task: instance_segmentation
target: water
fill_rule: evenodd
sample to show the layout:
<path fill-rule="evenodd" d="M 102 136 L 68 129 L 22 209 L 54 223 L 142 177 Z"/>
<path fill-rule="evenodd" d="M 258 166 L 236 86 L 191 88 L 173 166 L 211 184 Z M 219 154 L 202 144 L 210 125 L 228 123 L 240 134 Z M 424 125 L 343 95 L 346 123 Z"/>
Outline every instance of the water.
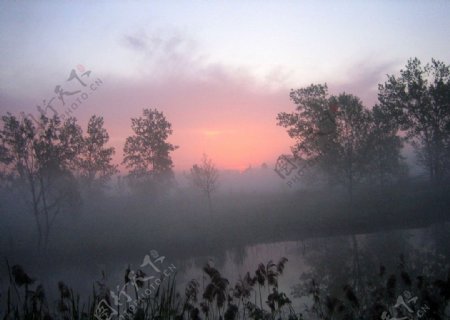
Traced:
<path fill-rule="evenodd" d="M 209 255 L 196 255 L 195 247 L 189 252 L 190 257 L 186 258 L 186 252 L 180 253 L 183 258 L 177 257 L 175 250 L 168 254 L 156 249 L 139 252 L 131 252 L 127 255 L 119 255 L 109 259 L 100 253 L 96 256 L 74 256 L 69 254 L 62 256 L 43 258 L 37 254 L 26 257 L 23 264 L 26 271 L 35 278 L 37 283 L 42 283 L 51 302 L 58 298 L 56 289 L 58 282 L 62 281 L 81 295 L 81 301 L 86 301 L 86 297 L 92 295 L 94 283 L 103 280 L 110 289 L 123 288 L 125 271 L 128 267 L 132 270 L 142 269 L 149 276 L 155 277 L 147 282 L 152 283 L 170 267 L 170 275 L 176 274 L 177 291 L 184 297 L 184 289 L 190 280 L 195 279 L 200 285 L 200 297 L 209 279 L 202 269 L 207 263 L 219 270 L 223 277 L 229 280 L 231 289 L 235 283 L 248 272 L 253 276 L 260 263 L 267 264 L 270 260 L 276 263 L 283 257 L 288 259 L 283 273 L 279 278 L 279 291 L 285 293 L 292 301 L 292 305 L 297 312 L 302 312 L 306 303 L 310 303 L 309 299 L 295 297 L 300 283 L 304 284 L 313 279 L 331 283 L 344 283 L 351 278 L 350 272 L 354 257 L 351 236 L 334 237 L 251 245 L 232 248 L 222 252 L 213 252 Z M 434 227 L 424 229 L 389 231 L 374 234 L 360 235 L 356 237 L 362 269 L 376 271 L 381 264 L 393 271 L 398 264 L 400 255 L 407 255 L 419 249 L 423 251 L 434 249 Z M 155 263 L 155 267 L 159 268 L 159 273 L 149 265 L 141 267 L 145 256 L 164 257 L 163 263 Z M 1 287 L 5 290 L 9 282 L 3 267 Z M 255 290 L 250 298 L 253 302 L 256 293 L 256 301 L 259 306 L 259 293 Z M 264 304 L 268 293 L 267 288 L 262 288 L 262 299 Z M 167 277 L 163 277 L 162 285 L 167 285 Z M 10 261 L 10 265 L 22 262 Z M 134 258 L 128 259 L 131 254 Z"/>

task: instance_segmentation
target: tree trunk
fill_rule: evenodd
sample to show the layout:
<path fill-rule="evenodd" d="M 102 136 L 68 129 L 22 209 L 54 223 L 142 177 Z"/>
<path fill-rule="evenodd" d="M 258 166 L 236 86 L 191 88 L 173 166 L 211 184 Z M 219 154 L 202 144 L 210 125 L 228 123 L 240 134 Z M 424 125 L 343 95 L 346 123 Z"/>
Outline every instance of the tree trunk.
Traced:
<path fill-rule="evenodd" d="M 212 215 L 212 206 L 211 197 L 210 193 L 207 193 L 208 203 L 208 207 L 210 215 Z"/>
<path fill-rule="evenodd" d="M 28 181 L 30 188 L 32 198 L 33 214 L 36 224 L 38 235 L 38 240 L 37 245 L 38 243 L 38 249 L 40 249 L 42 244 L 42 229 L 40 221 L 39 208 L 38 209 L 39 201 L 39 200 L 36 194 L 36 189 L 34 184 L 34 180 L 30 173 L 28 173 Z"/>

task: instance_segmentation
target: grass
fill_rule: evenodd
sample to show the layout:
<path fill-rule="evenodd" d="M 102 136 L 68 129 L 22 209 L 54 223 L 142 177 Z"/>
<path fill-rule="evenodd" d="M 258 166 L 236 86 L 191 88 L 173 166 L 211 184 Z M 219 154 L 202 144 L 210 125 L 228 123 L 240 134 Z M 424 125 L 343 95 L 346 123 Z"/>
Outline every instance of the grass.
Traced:
<path fill-rule="evenodd" d="M 59 319 L 70 320 L 93 319 L 108 319 L 114 312 L 116 318 L 121 319 L 276 319 L 280 318 L 301 319 L 300 315 L 295 313 L 291 306 L 291 302 L 285 293 L 278 291 L 278 278 L 282 275 L 287 259 L 283 258 L 277 263 L 270 261 L 266 264 L 260 264 L 253 275 L 248 273 L 233 286 L 213 266 L 206 264 L 202 270 L 208 279 L 202 288 L 196 280 L 191 280 L 187 285 L 183 296 L 176 291 L 176 276 L 170 276 L 166 279 L 161 278 L 157 289 L 151 292 L 149 282 L 140 281 L 132 282 L 129 269 L 125 271 L 124 294 L 119 300 L 114 301 L 109 289 L 103 281 L 99 281 L 94 284 L 92 296 L 87 298 L 85 303 L 80 303 L 80 296 L 62 282 L 58 282 L 58 301 L 53 305 L 49 302 L 41 285 L 36 283 L 19 265 L 10 266 L 6 261 L 9 274 L 10 284 L 7 290 L 6 308 L 2 319 Z M 267 296 L 267 300 L 263 302 L 262 296 Z"/>
<path fill-rule="evenodd" d="M 58 282 L 58 298 L 56 302 L 51 303 L 46 296 L 42 286 L 29 276 L 20 265 L 8 266 L 10 284 L 7 291 L 6 305 L 0 316 L 3 320 L 14 319 L 46 320 L 57 319 L 72 320 L 93 319 L 98 320 L 111 319 L 208 320 L 222 319 L 227 320 L 250 319 L 267 320 L 284 319 L 293 320 L 316 319 L 380 319 L 381 314 L 385 317 L 407 317 L 407 319 L 448 319 L 450 302 L 450 267 L 443 256 L 426 254 L 409 261 L 401 254 L 397 267 L 389 269 L 381 264 L 377 273 L 366 271 L 357 282 L 354 273 L 335 267 L 335 271 L 345 275 L 344 280 L 338 282 L 331 272 L 324 274 L 322 268 L 314 268 L 309 272 L 302 275 L 303 281 L 293 287 L 292 298 L 279 290 L 278 283 L 287 262 L 286 257 L 277 262 L 260 263 L 254 272 L 248 272 L 233 285 L 212 265 L 207 264 L 202 268 L 207 282 L 201 284 L 194 279 L 187 283 L 183 294 L 177 291 L 176 274 L 165 278 L 160 278 L 160 284 L 150 293 L 150 283 L 137 280 L 134 285 L 130 278 L 130 269 L 125 270 L 124 286 L 125 294 L 115 303 L 112 295 L 104 280 L 105 276 L 94 284 L 92 294 L 85 302 L 81 302 L 80 296 L 62 282 Z M 291 299 L 308 297 L 310 301 L 309 305 L 305 306 L 304 315 L 293 309 Z M 400 297 L 404 298 L 410 310 L 394 306 Z"/>

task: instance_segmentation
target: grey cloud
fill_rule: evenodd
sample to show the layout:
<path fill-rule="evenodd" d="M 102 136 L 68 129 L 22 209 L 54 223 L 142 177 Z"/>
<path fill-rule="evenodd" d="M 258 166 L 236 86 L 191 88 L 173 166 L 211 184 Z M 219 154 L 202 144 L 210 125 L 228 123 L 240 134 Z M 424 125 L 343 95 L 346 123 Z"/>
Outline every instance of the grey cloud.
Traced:
<path fill-rule="evenodd" d="M 139 53 L 143 53 L 147 57 L 151 56 L 156 58 L 165 56 L 168 57 L 173 57 L 179 55 L 183 55 L 197 53 L 195 43 L 192 39 L 180 32 L 173 32 L 171 33 L 154 31 L 150 33 L 142 31 L 137 33 L 123 35 L 121 42 L 126 48 Z"/>
<path fill-rule="evenodd" d="M 399 69 L 399 61 L 395 60 L 380 62 L 369 59 L 365 59 L 353 65 L 348 69 L 347 74 L 348 74 L 347 81 L 343 81 L 339 83 L 328 83 L 331 92 L 336 94 L 344 91 L 360 97 L 367 107 L 373 106 L 377 101 L 378 84 L 383 83 L 386 79 L 386 75 L 397 72 Z"/>
<path fill-rule="evenodd" d="M 124 44 L 136 51 L 146 51 L 147 47 L 147 45 L 145 39 L 142 38 L 134 35 L 125 35 L 124 38 Z"/>

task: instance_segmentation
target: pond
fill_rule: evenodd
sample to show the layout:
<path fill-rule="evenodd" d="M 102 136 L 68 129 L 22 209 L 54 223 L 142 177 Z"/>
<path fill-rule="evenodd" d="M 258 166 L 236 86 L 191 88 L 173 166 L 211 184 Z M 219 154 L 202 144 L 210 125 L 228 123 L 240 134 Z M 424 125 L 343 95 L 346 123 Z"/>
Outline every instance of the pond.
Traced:
<path fill-rule="evenodd" d="M 151 248 L 147 251 L 133 252 L 135 258 L 104 258 L 100 251 L 97 256 L 85 257 L 75 257 L 68 255 L 66 259 L 53 257 L 43 258 L 38 254 L 28 256 L 24 268 L 31 276 L 44 285 L 49 301 L 56 301 L 58 297 L 58 282 L 62 281 L 81 296 L 81 301 L 87 302 L 86 297 L 92 296 L 94 288 L 98 294 L 100 288 L 99 283 L 105 284 L 107 288 L 117 293 L 125 288 L 130 296 L 134 297 L 131 282 L 125 284 L 125 275 L 132 271 L 142 270 L 145 274 L 141 274 L 140 279 L 145 283 L 141 290 L 146 288 L 171 285 L 169 277 L 175 276 L 177 290 L 183 298 L 186 287 L 193 278 L 199 283 L 199 298 L 211 280 L 202 268 L 207 264 L 218 270 L 221 276 L 229 281 L 228 289 L 233 288 L 239 279 L 243 279 L 247 271 L 253 277 L 261 263 L 267 266 L 270 260 L 276 264 L 283 258 L 287 258 L 284 270 L 277 278 L 278 292 L 284 292 L 291 301 L 293 309 L 298 313 L 303 312 L 306 306 L 311 307 L 312 302 L 305 292 L 312 280 L 322 284 L 327 293 L 337 293 L 345 284 L 354 283 L 358 271 L 361 278 L 379 281 L 374 285 L 381 285 L 384 280 L 375 278 L 381 266 L 390 272 L 396 272 L 400 264 L 417 263 L 420 255 L 430 257 L 429 253 L 437 254 L 442 248 L 437 248 L 438 238 L 449 227 L 433 226 L 428 228 L 408 230 L 395 230 L 355 236 L 357 247 L 351 236 L 332 237 L 241 246 L 220 252 L 196 256 L 194 248 L 189 258 L 184 252 L 179 254 L 184 258 L 178 258 L 174 249 L 169 255 L 157 248 Z M 266 300 L 272 289 L 266 284 L 261 288 L 255 285 L 248 300 L 269 310 Z M 2 282 L 3 293 L 9 284 L 3 267 Z M 127 299 L 127 295 L 117 296 L 124 303 Z M 18 259 L 10 264 L 20 263 Z M 110 293 L 111 299 L 115 295 Z"/>

